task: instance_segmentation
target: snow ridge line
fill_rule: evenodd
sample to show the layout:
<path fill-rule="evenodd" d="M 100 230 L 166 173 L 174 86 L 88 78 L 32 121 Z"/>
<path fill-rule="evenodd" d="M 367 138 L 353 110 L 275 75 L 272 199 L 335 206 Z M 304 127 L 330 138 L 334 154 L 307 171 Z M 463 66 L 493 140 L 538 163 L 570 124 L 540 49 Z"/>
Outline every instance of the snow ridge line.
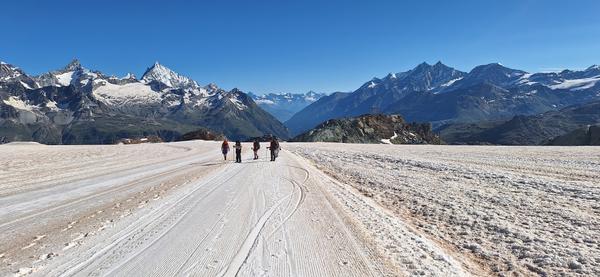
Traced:
<path fill-rule="evenodd" d="M 281 199 L 261 216 L 261 217 L 257 223 L 253 228 L 245 240 L 240 248 L 227 267 L 223 268 L 219 273 L 218 276 L 227 277 L 235 277 L 238 273 L 242 266 L 246 261 L 250 254 L 250 253 L 267 221 L 278 207 L 286 200 L 292 196 L 295 193 L 293 192 L 286 196 Z"/>
<path fill-rule="evenodd" d="M 129 226 L 133 226 L 128 230 L 124 230 L 119 233 L 126 233 L 122 235 L 117 234 L 116 240 L 112 242 L 108 245 L 101 249 L 86 260 L 81 262 L 80 263 L 70 267 L 68 270 L 60 274 L 60 276 L 71 276 L 82 270 L 82 268 L 89 264 L 101 256 L 119 243 L 124 240 L 136 231 L 141 229 L 134 223 Z M 157 209 L 154 211 L 141 216 L 136 222 L 143 222 L 146 218 L 150 218 L 152 216 L 156 218 L 159 218 L 165 215 L 171 209 Z M 186 194 L 175 202 L 170 205 L 172 207 L 179 204 L 192 195 L 198 190 L 205 186 L 199 186 L 187 194 Z M 201 180 L 202 183 L 207 184 L 218 178 L 223 176 L 223 174 L 219 174 L 219 172 L 217 172 L 209 179 L 205 181 Z M 150 223 L 143 225 L 146 226 L 152 223 L 153 221 L 148 222 Z M 228 169 L 226 168 L 220 171 L 225 171 Z M 212 192 L 216 187 L 211 190 Z"/>

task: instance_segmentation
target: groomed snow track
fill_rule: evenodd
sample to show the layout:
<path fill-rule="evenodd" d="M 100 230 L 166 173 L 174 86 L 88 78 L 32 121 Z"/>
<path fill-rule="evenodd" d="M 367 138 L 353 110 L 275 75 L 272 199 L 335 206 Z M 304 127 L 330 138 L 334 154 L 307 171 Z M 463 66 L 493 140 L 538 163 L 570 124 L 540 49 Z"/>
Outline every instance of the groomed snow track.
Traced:
<path fill-rule="evenodd" d="M 77 167 L 73 164 L 57 165 L 79 169 L 81 174 L 63 178 L 64 184 L 44 175 L 36 177 L 44 180 L 19 187 L 6 185 L 0 194 L 3 213 L 0 222 L 2 275 L 9 274 L 43 276 L 389 276 L 396 275 L 355 230 L 348 215 L 344 213 L 321 186 L 327 177 L 296 156 L 285 153 L 274 163 L 266 159 L 248 160 L 251 151 L 246 151 L 243 164 L 219 161 L 218 144 L 207 141 L 147 146 L 112 146 L 101 151 L 101 164 Z M 150 151 L 165 151 L 142 164 L 112 163 L 135 148 L 135 156 Z M 0 150 L 16 157 L 23 154 L 13 148 L 20 147 L 26 152 L 51 153 L 55 148 L 44 146 L 11 146 Z M 26 169 L 13 163 L 6 174 Z"/>

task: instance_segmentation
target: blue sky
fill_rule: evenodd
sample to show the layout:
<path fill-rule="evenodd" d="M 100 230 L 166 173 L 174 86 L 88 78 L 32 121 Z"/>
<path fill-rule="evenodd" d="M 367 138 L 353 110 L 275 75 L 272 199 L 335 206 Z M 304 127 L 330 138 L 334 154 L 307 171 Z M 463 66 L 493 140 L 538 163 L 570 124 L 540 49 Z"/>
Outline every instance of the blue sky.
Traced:
<path fill-rule="evenodd" d="M 110 1 L 3 1 L 0 59 L 19 66 L 29 73 L 36 74 L 63 66 L 76 56 L 85 67 L 120 76 L 130 71 L 139 77 L 147 67 L 157 60 L 178 72 L 193 78 L 202 84 L 213 82 L 226 89 L 237 88 L 258 93 L 322 91 L 352 91 L 374 76 L 381 77 L 390 72 L 405 71 L 424 61 L 434 63 L 439 60 L 458 69 L 466 71 L 479 64 L 498 62 L 510 67 L 531 71 L 543 71 L 564 68 L 577 69 L 600 63 L 600 1 L 511 0 L 497 1 L 282 1 L 194 1 Z"/>

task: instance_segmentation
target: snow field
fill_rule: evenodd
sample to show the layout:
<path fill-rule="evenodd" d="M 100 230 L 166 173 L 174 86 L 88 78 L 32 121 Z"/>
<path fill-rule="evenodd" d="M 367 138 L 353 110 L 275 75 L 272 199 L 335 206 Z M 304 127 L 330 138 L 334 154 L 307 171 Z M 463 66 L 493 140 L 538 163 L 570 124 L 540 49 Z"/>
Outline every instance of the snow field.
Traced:
<path fill-rule="evenodd" d="M 11 211 L 0 215 L 0 275 L 67 276 L 298 276 L 397 276 L 398 271 L 366 240 L 353 220 L 333 194 L 323 188 L 328 177 L 305 162 L 284 151 L 276 163 L 267 162 L 266 157 L 256 161 L 250 160 L 250 145 L 246 145 L 242 164 L 221 161 L 218 142 L 195 142 L 110 146 L 49 146 L 25 144 L 0 146 L 0 153 L 12 159 L 2 161 L 0 175 L 7 183 L 0 185 L 0 211 Z"/>
<path fill-rule="evenodd" d="M 464 268 L 478 275 L 476 267 L 487 275 L 585 275 L 592 276 L 600 274 L 600 204 L 600 147 L 521 147 L 361 145 L 309 143 L 285 145 L 293 152 L 305 157 L 342 182 L 353 186 L 364 195 L 388 209 L 430 242 L 446 249 L 451 257 L 462 262 Z M 398 247 L 403 253 L 407 247 L 404 243 L 390 243 L 388 247 Z"/>

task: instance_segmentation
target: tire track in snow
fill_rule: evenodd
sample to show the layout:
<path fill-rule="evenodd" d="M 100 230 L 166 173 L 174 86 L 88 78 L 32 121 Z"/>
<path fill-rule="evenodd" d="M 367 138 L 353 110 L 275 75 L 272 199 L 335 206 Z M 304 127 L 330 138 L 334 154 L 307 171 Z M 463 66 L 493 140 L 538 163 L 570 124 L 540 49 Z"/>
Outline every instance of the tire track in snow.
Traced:
<path fill-rule="evenodd" d="M 273 206 L 263 214 L 257 223 L 252 229 L 240 248 L 240 249 L 230 262 L 228 266 L 223 269 L 218 275 L 221 276 L 237 276 L 238 273 L 243 264 L 245 263 L 253 248 L 259 236 L 261 231 L 264 227 L 266 223 L 273 213 L 282 203 L 293 195 L 293 192 L 279 200 L 274 206 Z"/>
<path fill-rule="evenodd" d="M 286 166 L 302 170 L 305 174 L 305 177 L 301 184 L 290 178 L 284 177 L 286 179 L 295 186 L 298 190 L 300 194 L 300 198 L 295 204 L 292 210 L 281 222 L 273 231 L 267 235 L 267 238 L 270 238 L 293 216 L 304 201 L 308 190 L 305 186 L 306 182 L 310 179 L 310 175 L 309 171 L 303 168 L 297 166 L 293 166 L 285 163 Z"/>

